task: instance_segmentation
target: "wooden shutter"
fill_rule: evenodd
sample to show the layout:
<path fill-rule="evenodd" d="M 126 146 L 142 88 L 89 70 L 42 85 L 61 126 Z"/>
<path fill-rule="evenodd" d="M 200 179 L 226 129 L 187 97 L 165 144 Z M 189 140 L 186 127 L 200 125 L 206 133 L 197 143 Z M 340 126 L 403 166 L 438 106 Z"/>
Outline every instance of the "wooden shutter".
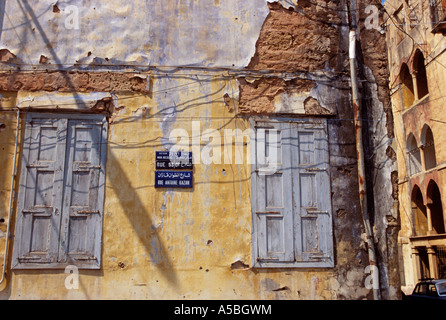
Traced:
<path fill-rule="evenodd" d="M 255 150 L 254 179 L 253 183 L 255 196 L 254 211 L 254 232 L 256 264 L 261 265 L 269 262 L 278 263 L 294 263 L 292 202 L 291 191 L 292 187 L 291 176 L 291 156 L 289 152 L 291 141 L 290 131 L 286 124 L 280 123 L 264 123 L 258 122 L 256 125 L 254 145 Z"/>
<path fill-rule="evenodd" d="M 76 265 L 80 268 L 100 268 L 102 227 L 105 175 L 106 121 L 76 120 L 70 120 L 68 126 L 68 134 L 66 163 L 67 163 L 62 215 L 61 238 L 59 253 L 59 262 Z"/>
<path fill-rule="evenodd" d="M 100 261 L 105 175 L 105 164 L 107 129 L 107 123 L 102 115 L 60 115 L 31 113 L 27 115 L 22 157 L 22 166 L 14 247 L 13 268 L 19 269 L 30 268 L 62 268 L 70 263 L 82 268 L 100 268 Z"/>
<path fill-rule="evenodd" d="M 330 179 L 329 174 L 328 143 L 328 136 L 325 122 L 319 123 L 296 123 L 296 130 L 292 130 L 297 150 L 293 151 L 293 162 L 297 169 L 293 173 L 293 198 L 295 202 L 295 239 L 296 263 L 303 262 L 303 265 L 310 267 L 328 267 L 333 266 L 333 248 Z"/>
<path fill-rule="evenodd" d="M 56 262 L 58 246 L 64 174 L 66 137 L 66 119 L 33 119 L 29 114 L 26 121 L 25 136 L 23 146 L 21 178 L 19 196 L 14 255 L 14 267 L 37 266 Z"/>
<path fill-rule="evenodd" d="M 253 256 L 253 265 L 259 267 L 333 267 L 332 219 L 328 153 L 328 136 L 325 120 L 305 121 L 276 121 L 254 122 L 255 128 L 252 138 L 252 158 L 254 162 L 252 166 Z"/>

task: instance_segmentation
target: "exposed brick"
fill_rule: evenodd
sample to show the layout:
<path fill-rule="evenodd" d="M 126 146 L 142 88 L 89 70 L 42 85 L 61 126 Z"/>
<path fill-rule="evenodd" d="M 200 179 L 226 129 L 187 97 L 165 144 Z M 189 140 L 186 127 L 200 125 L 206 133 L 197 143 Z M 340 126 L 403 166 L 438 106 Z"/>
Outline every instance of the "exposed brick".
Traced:
<path fill-rule="evenodd" d="M 26 72 L 6 73 L 0 73 L 0 90 L 5 91 L 16 91 L 20 90 L 29 91 L 42 91 L 81 92 L 95 91 L 96 92 L 147 92 L 147 79 L 138 75 L 123 73 L 104 73 L 82 72 L 60 72 L 36 72 L 30 73 Z"/>
<path fill-rule="evenodd" d="M 284 92 L 293 92 L 310 91 L 315 85 L 314 81 L 308 80 L 296 79 L 289 81 L 279 78 L 262 78 L 250 83 L 243 79 L 239 79 L 241 85 L 240 88 L 240 95 L 239 112 L 244 113 L 273 113 L 275 108 L 274 105 L 275 97 Z"/>
<path fill-rule="evenodd" d="M 262 27 L 259 38 L 256 44 L 256 52 L 247 68 L 253 70 L 268 70 L 290 72 L 312 72 L 324 70 L 328 67 L 340 72 L 348 70 L 348 58 L 345 53 L 340 51 L 340 38 L 339 27 L 341 20 L 337 14 L 338 4 L 334 4 L 330 1 L 316 0 L 324 8 L 331 8 L 326 10 L 318 10 L 318 6 L 299 0 L 300 12 L 286 9 L 278 3 L 269 4 L 270 12 Z M 309 92 L 315 85 L 315 81 L 298 79 L 291 81 L 286 81 L 280 78 L 263 78 L 252 83 L 240 79 L 240 100 L 239 111 L 243 113 L 274 113 L 274 100 L 277 95 L 286 92 Z M 329 112 L 314 103 L 307 105 L 306 109 L 313 111 L 318 110 L 321 115 Z"/>
<path fill-rule="evenodd" d="M 270 13 L 263 26 L 258 40 L 256 46 L 256 53 L 248 67 L 250 69 L 265 69 L 287 71 L 297 71 L 301 70 L 312 71 L 325 69 L 327 61 L 332 68 L 336 67 L 339 42 L 339 34 L 337 26 L 341 22 L 335 10 L 317 10 L 317 6 L 312 5 L 301 9 L 304 14 L 291 10 L 287 10 L 277 3 L 273 3 L 269 5 L 270 9 Z M 321 1 L 323 6 L 329 6 L 329 1 Z"/>

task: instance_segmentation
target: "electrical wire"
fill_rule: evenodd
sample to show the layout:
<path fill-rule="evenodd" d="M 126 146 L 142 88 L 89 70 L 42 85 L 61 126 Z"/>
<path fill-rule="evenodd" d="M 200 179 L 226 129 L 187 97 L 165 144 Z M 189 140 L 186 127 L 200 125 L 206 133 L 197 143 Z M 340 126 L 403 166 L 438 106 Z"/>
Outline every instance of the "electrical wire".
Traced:
<path fill-rule="evenodd" d="M 208 72 L 211 71 L 224 71 L 228 73 L 232 71 L 241 75 L 249 74 L 249 77 L 260 79 L 266 75 L 270 75 L 274 73 L 285 73 L 281 70 L 252 70 L 232 68 L 206 67 L 182 66 L 169 66 L 166 65 L 162 66 L 141 66 L 150 70 L 158 70 L 160 74 L 166 72 L 166 69 L 175 70 L 176 73 L 180 70 L 186 71 L 199 70 Z M 166 94 L 179 91 L 181 90 L 178 88 L 186 88 L 193 84 L 185 84 L 152 92 L 149 94 Z M 120 64 L 115 64 L 109 67 L 117 68 L 142 67 L 138 65 Z M 398 27 L 398 24 L 393 20 L 392 15 L 386 13 L 395 26 L 415 41 L 406 31 Z M 200 79 L 197 81 L 210 81 L 219 79 L 223 79 L 228 76 L 219 75 L 221 76 L 215 76 L 208 79 Z M 304 73 L 308 74 L 308 70 L 299 70 L 293 73 L 293 77 L 298 73 Z M 334 9 L 309 1 L 308 2 L 310 3 L 326 9 Z M 49 70 L 29 70 L 29 72 L 38 72 L 47 73 Z M 40 65 L 22 63 L 17 65 L 30 66 L 36 66 L 43 67 Z M 143 96 L 147 94 L 142 93 L 142 94 L 133 95 L 132 97 L 128 97 L 128 99 L 132 99 L 138 96 Z M 207 73 L 200 74 L 195 72 L 195 75 L 189 75 L 197 77 L 200 75 L 210 75 Z M 391 86 L 391 90 L 395 88 L 394 84 L 398 78 L 397 76 Z M 351 9 L 356 11 L 365 9 L 366 7 L 363 8 Z M 165 76 L 171 78 L 171 74 L 165 74 Z M 336 11 L 344 12 L 348 10 L 338 10 Z M 380 6 L 387 12 L 385 8 L 379 3 Z M 98 67 L 104 67 L 104 65 L 98 65 Z M 83 64 L 91 67 L 93 65 Z M 120 98 L 119 100 L 127 99 L 127 98 Z M 287 76 L 292 76 L 289 72 Z M 237 76 L 232 73 L 232 77 Z M 67 106 L 76 104 L 66 104 Z M 339 71 L 338 75 L 343 73 Z"/>

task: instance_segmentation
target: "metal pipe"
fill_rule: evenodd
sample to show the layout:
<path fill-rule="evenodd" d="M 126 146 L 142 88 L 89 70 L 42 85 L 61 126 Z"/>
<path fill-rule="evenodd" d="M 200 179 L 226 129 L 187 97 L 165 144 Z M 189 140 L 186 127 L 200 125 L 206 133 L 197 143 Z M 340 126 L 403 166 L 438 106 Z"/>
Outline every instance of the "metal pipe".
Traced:
<path fill-rule="evenodd" d="M 10 197 L 9 207 L 8 222 L 6 236 L 4 256 L 2 275 L 0 281 L 0 285 L 5 280 L 6 268 L 7 261 L 9 240 L 10 234 L 10 224 L 13 209 L 14 189 L 14 183 L 16 175 L 16 161 L 18 141 L 20 121 L 20 109 L 17 109 L 17 120 L 16 133 L 14 153 L 13 162 L 12 176 L 11 180 Z"/>
<path fill-rule="evenodd" d="M 374 300 L 381 300 L 381 296 L 379 288 L 379 272 L 374 242 L 373 232 L 370 221 L 367 205 L 367 197 L 366 180 L 362 130 L 363 125 L 361 111 L 361 104 L 359 99 L 358 82 L 356 66 L 356 30 L 351 30 L 349 34 L 349 55 L 353 106 L 355 131 L 358 166 L 359 191 L 360 201 L 360 206 L 367 239 L 368 252 L 369 258 L 370 270 L 373 274 L 373 292 Z"/>

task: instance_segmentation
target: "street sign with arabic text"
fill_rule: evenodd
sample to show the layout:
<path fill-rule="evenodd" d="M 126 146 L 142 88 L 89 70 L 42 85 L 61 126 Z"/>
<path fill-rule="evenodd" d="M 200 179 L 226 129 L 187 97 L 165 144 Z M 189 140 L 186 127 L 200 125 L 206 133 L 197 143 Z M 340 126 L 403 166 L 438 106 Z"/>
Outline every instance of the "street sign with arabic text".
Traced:
<path fill-rule="evenodd" d="M 193 176 L 192 171 L 155 171 L 155 187 L 158 188 L 162 187 L 167 188 L 193 188 Z"/>

